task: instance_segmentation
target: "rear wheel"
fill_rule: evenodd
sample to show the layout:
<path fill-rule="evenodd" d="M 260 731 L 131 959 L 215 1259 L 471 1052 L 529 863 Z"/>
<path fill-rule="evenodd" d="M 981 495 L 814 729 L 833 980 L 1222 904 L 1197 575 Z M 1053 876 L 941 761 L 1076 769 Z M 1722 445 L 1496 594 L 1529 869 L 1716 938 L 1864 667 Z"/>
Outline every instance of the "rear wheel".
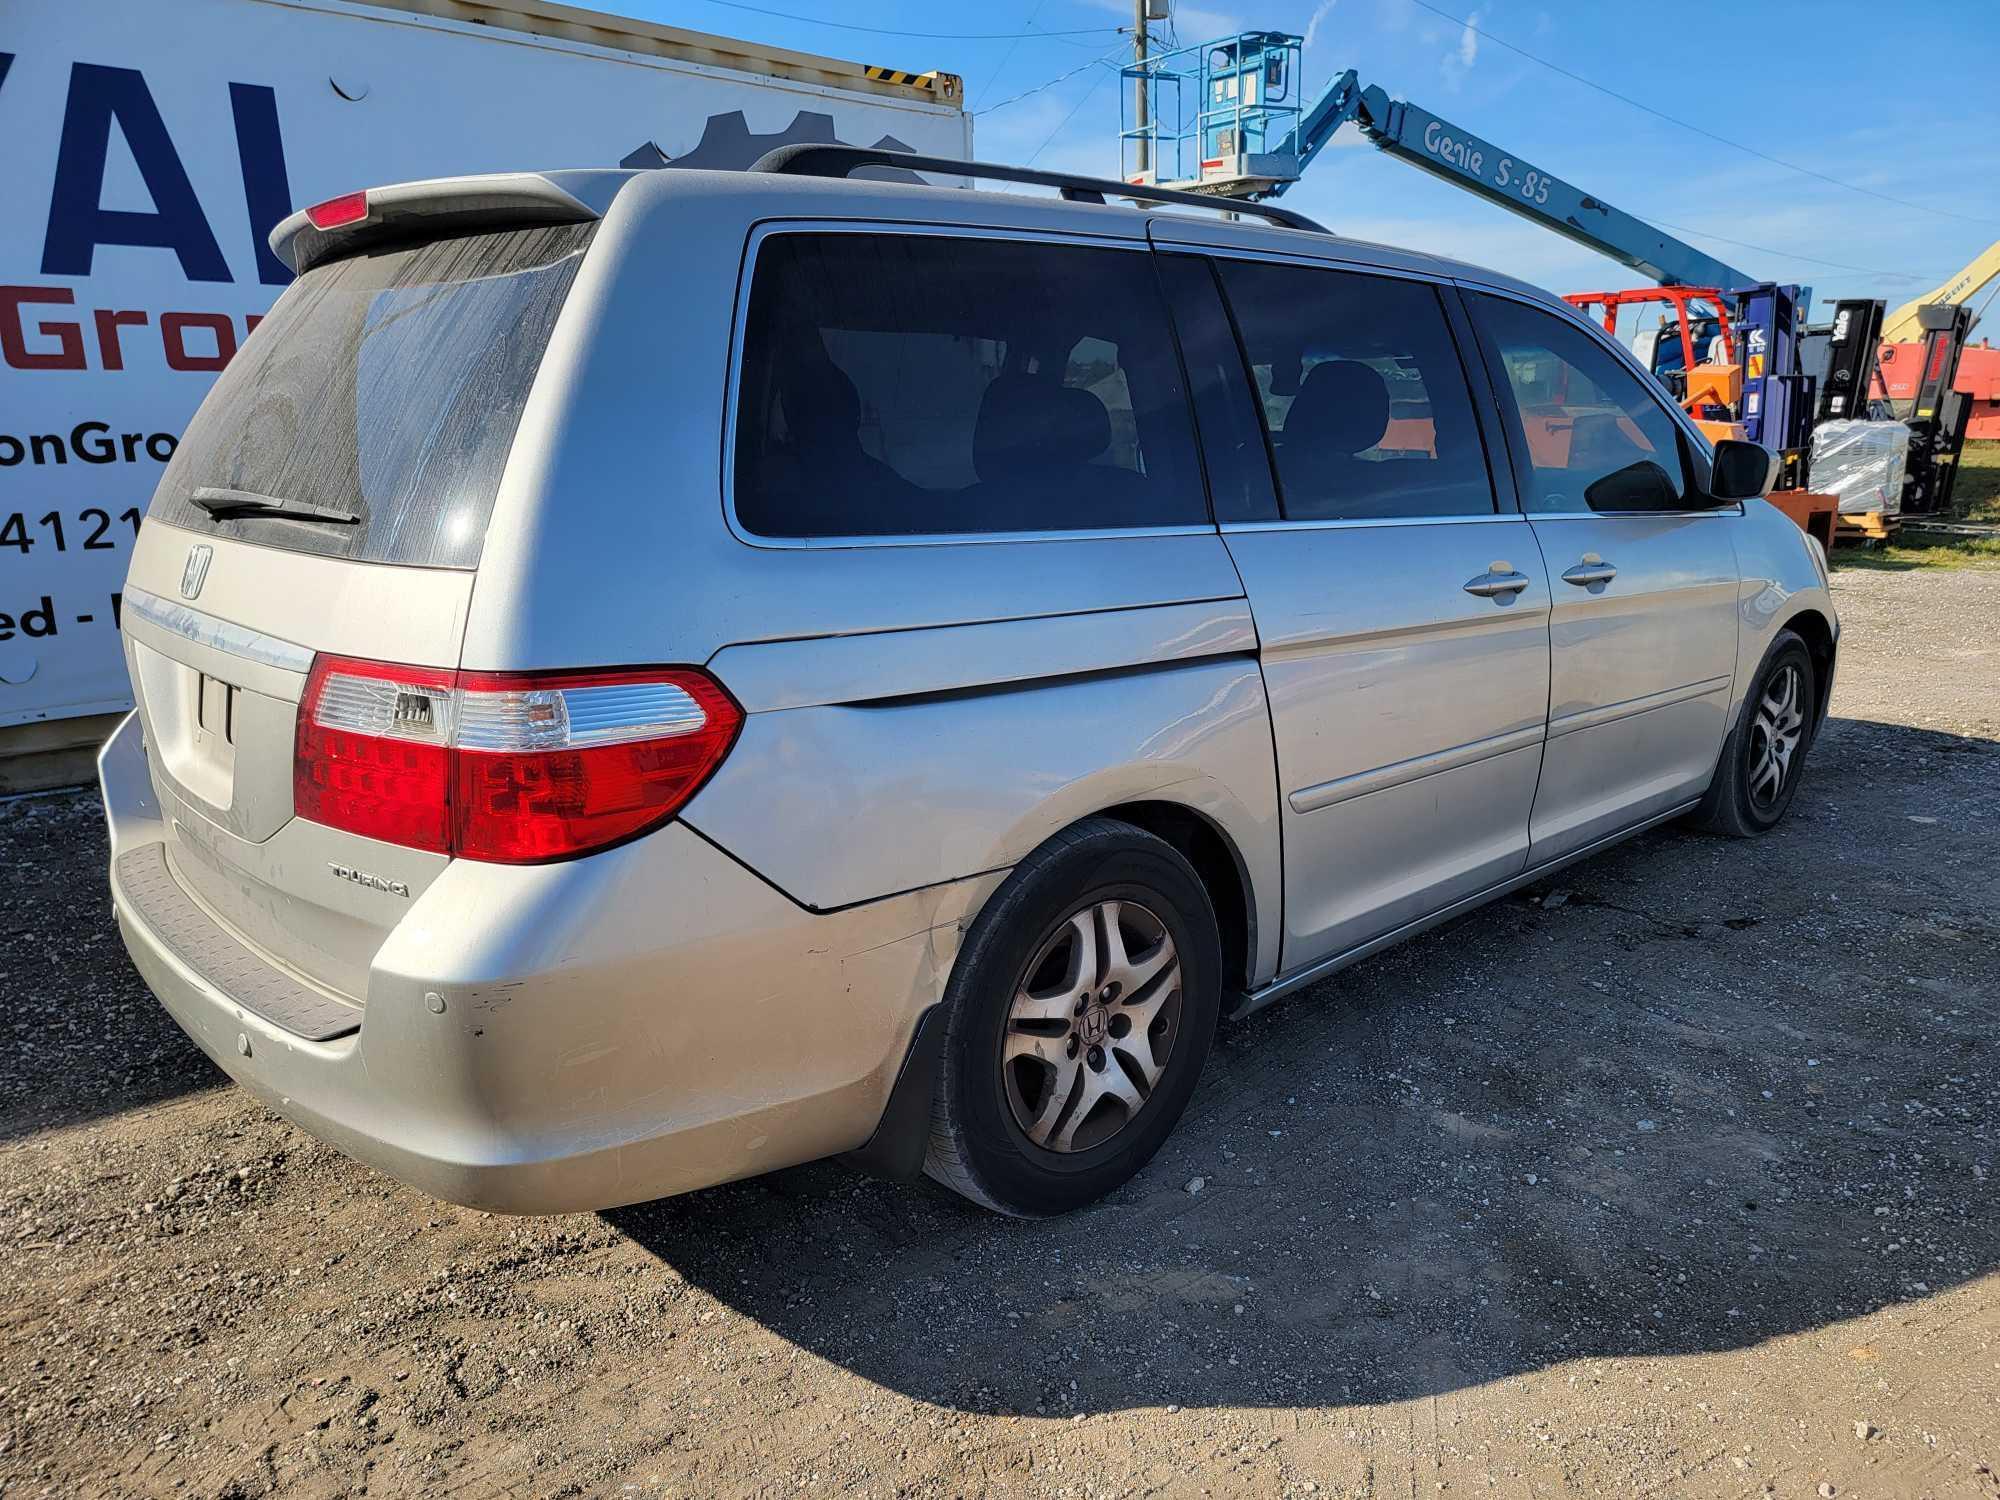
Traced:
<path fill-rule="evenodd" d="M 1714 780 L 1694 819 L 1703 827 L 1729 836 L 1748 837 L 1768 831 L 1784 818 L 1794 796 L 1815 726 L 1816 686 L 1812 659 L 1802 639 L 1788 631 L 1781 633 L 1766 656 L 1724 749 Z"/>
<path fill-rule="evenodd" d="M 1023 861 L 981 913 L 956 964 L 946 998 L 946 1039 L 926 1169 L 933 1178 L 987 1207 L 1022 1217 L 1058 1213 L 1088 1202 L 1126 1182 L 1151 1158 L 1184 1111 L 1212 1042 L 1220 1005 L 1220 951 L 1213 909 L 1193 869 L 1171 844 L 1111 819 L 1092 819 L 1060 835 Z"/>

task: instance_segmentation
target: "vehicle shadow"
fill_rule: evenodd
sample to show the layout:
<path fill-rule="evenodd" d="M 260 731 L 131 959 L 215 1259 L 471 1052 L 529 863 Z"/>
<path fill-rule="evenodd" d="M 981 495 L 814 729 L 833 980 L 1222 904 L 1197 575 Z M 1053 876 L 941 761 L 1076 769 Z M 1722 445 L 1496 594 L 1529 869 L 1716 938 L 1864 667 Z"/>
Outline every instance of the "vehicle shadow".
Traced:
<path fill-rule="evenodd" d="M 8 998 L 0 1010 L 0 1143 L 160 1102 L 228 1082 L 151 996 L 127 957 L 112 913 L 107 880 L 108 850 L 102 808 L 94 789 L 0 799 L 0 866 L 6 870 L 9 892 L 0 919 L 0 979 Z"/>
<path fill-rule="evenodd" d="M 1224 1032 L 1190 1112 L 1149 1170 L 1106 1203 L 1057 1221 L 1013 1222 L 979 1212 L 932 1185 L 875 1183 L 829 1163 L 605 1215 L 674 1272 L 808 1352 L 916 1399 L 966 1410 L 1064 1413 L 1166 1405 L 1333 1405 L 1431 1395 L 1566 1361 L 1733 1350 L 1919 1298 L 2000 1269 L 2000 1215 L 1994 1212 L 2000 881 L 2000 744 L 1840 719 L 1830 724 L 1788 824 L 1767 839 L 1735 844 L 1672 828 L 1654 833 L 1367 963 Z"/>

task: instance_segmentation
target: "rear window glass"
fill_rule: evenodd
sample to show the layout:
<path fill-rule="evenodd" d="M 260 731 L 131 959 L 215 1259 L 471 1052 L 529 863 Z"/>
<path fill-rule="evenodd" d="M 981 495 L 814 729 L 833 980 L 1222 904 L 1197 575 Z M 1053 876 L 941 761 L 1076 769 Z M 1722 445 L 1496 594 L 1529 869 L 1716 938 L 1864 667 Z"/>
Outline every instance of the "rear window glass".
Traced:
<path fill-rule="evenodd" d="M 238 537 L 263 545 L 375 562 L 466 568 L 476 566 L 500 477 L 548 339 L 595 225 L 581 224 L 470 235 L 361 254 L 314 268 L 292 285 L 217 380 L 162 477 L 152 515 L 171 524 Z M 220 490 L 290 508 L 352 515 L 348 524 L 233 511 L 220 519 L 194 497 Z"/>
<path fill-rule="evenodd" d="M 759 251 L 751 293 L 737 422 L 735 501 L 740 524 L 758 535 L 793 538 L 1079 530 L 1206 523 L 1207 509 L 1179 367 L 1150 259 L 1146 252 L 941 236 L 838 234 L 773 235 Z"/>

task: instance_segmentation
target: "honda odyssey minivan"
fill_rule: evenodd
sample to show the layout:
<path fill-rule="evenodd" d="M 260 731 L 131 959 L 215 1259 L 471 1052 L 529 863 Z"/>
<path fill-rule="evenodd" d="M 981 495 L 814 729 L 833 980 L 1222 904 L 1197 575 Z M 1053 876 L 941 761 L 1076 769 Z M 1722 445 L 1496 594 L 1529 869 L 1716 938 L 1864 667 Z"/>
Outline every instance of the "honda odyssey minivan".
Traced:
<path fill-rule="evenodd" d="M 644 1200 L 831 1155 L 938 1180 L 991 1209 L 1032 1216 L 1084 1204 L 1138 1173 L 1183 1112 L 1220 1022 L 1665 819 L 1755 835 L 1784 817 L 1830 692 L 1838 631 L 1818 547 L 1767 503 L 1771 455 L 1746 443 L 1711 445 L 1620 347 L 1557 300 L 1496 273 L 1329 234 L 1291 212 L 1008 169 L 816 146 L 784 148 L 747 173 L 586 171 L 465 178 L 369 189 L 292 216 L 272 239 L 299 276 L 218 380 L 161 480 L 123 593 L 122 636 L 138 706 L 101 755 L 117 921 L 142 976 L 192 1039 L 240 1084 L 309 1131 L 427 1193 L 492 1210 L 554 1213 Z M 886 160 L 956 178 L 1052 182 L 1057 198 L 849 177 Z"/>

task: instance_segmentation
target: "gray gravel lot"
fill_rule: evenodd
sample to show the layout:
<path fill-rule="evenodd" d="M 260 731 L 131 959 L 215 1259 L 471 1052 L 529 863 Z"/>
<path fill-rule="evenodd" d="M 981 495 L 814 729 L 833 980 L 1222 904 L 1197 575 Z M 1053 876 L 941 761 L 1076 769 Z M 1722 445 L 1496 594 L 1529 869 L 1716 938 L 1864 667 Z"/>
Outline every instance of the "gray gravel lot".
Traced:
<path fill-rule="evenodd" d="M 601 1216 L 508 1220 L 436 1204 L 338 1156 L 228 1087 L 155 1007 L 125 961 L 105 907 L 98 809 L 84 793 L 0 803 L 7 878 L 0 1061 L 0 1495 L 1119 1494 L 2000 1496 L 2000 1150 L 2000 1069 L 2000 571 L 1837 574 L 1847 636 L 1833 714 L 1788 825 L 1754 844 L 1661 830 L 1228 1028 L 1190 1114 L 1153 1168 L 1110 1202 L 1055 1223 L 1001 1222 L 928 1185 L 874 1182 L 831 1163 Z"/>

